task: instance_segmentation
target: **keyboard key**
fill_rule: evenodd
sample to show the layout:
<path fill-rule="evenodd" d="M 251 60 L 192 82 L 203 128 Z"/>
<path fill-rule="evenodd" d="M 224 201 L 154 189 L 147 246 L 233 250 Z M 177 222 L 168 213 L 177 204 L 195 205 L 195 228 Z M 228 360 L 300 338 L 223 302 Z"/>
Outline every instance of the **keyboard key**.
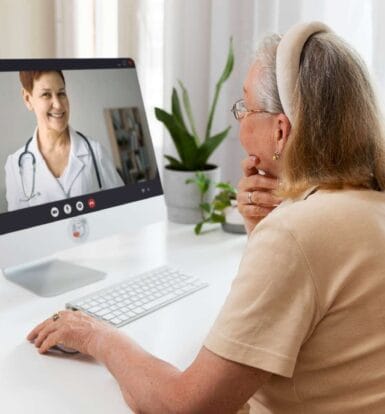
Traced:
<path fill-rule="evenodd" d="M 98 316 L 103 316 L 111 312 L 110 309 L 106 308 L 104 309 L 103 309 L 95 314 Z"/>
<path fill-rule="evenodd" d="M 175 295 L 171 293 L 168 294 L 144 305 L 143 306 L 144 309 L 148 310 L 154 307 L 156 307 L 163 303 L 168 301 L 171 299 L 175 298 Z"/>
<path fill-rule="evenodd" d="M 122 319 L 121 319 L 117 317 L 116 317 L 112 319 L 111 320 L 110 322 L 114 324 L 115 325 L 116 325 L 122 322 Z"/>

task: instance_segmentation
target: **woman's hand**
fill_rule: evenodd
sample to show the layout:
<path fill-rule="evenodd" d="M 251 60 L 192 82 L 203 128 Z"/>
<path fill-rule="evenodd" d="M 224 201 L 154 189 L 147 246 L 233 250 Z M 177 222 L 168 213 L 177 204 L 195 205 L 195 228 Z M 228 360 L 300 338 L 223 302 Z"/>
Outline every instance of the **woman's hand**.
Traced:
<path fill-rule="evenodd" d="M 243 216 L 248 235 L 260 221 L 280 204 L 282 199 L 275 196 L 271 193 L 278 187 L 278 178 L 259 174 L 257 167 L 258 160 L 255 156 L 251 156 L 242 161 L 243 176 L 239 182 L 238 187 L 237 201 L 239 213 Z"/>
<path fill-rule="evenodd" d="M 45 353 L 52 347 L 59 344 L 71 348 L 75 349 L 82 353 L 96 357 L 98 339 L 112 332 L 113 328 L 104 323 L 93 318 L 79 311 L 60 311 L 59 313 L 41 323 L 37 326 L 28 334 L 27 339 L 34 343 L 41 354 Z"/>

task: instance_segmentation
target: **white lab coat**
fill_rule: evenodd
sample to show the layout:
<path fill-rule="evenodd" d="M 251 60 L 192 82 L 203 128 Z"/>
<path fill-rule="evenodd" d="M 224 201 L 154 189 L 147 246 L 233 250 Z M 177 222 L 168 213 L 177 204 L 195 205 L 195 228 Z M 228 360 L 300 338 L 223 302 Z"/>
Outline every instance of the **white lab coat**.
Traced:
<path fill-rule="evenodd" d="M 23 191 L 18 162 L 20 154 L 25 150 L 24 146 L 8 157 L 5 165 L 6 185 L 6 197 L 9 211 L 33 206 L 99 191 L 97 177 L 89 147 L 85 141 L 74 129 L 70 128 L 70 135 L 71 145 L 68 165 L 59 179 L 52 174 L 38 148 L 37 141 L 37 128 L 28 149 L 34 154 L 36 161 L 35 186 L 34 196 L 29 200 L 25 199 L 30 197 L 32 187 L 33 171 L 32 162 L 30 156 L 24 156 L 22 172 L 26 196 Z M 95 155 L 103 190 L 118 187 L 124 184 L 106 150 L 96 141 L 88 139 Z"/>

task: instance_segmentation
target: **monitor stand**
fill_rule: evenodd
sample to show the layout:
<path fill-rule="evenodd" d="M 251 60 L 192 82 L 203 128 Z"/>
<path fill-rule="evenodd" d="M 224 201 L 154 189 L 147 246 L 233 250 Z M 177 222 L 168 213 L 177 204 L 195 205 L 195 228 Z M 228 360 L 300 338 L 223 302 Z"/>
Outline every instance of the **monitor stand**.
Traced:
<path fill-rule="evenodd" d="M 11 267 L 3 270 L 3 273 L 6 279 L 27 289 L 40 296 L 47 297 L 55 296 L 86 285 L 100 280 L 105 277 L 105 273 L 100 271 L 56 259 L 35 262 L 20 266 Z"/>

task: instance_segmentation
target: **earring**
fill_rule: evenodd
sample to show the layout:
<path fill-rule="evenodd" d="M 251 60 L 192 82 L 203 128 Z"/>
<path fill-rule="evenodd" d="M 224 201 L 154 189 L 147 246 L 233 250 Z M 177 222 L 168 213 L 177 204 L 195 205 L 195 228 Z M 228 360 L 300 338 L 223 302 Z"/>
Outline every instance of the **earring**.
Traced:
<path fill-rule="evenodd" d="M 275 151 L 273 157 L 271 158 L 275 161 L 277 161 L 280 157 L 280 153 L 277 151 Z"/>
<path fill-rule="evenodd" d="M 274 136 L 274 140 L 278 142 L 281 137 L 281 133 L 278 129 L 278 131 L 275 131 Z M 280 153 L 277 151 L 275 151 L 273 157 L 271 158 L 275 161 L 277 161 L 280 157 Z"/>

